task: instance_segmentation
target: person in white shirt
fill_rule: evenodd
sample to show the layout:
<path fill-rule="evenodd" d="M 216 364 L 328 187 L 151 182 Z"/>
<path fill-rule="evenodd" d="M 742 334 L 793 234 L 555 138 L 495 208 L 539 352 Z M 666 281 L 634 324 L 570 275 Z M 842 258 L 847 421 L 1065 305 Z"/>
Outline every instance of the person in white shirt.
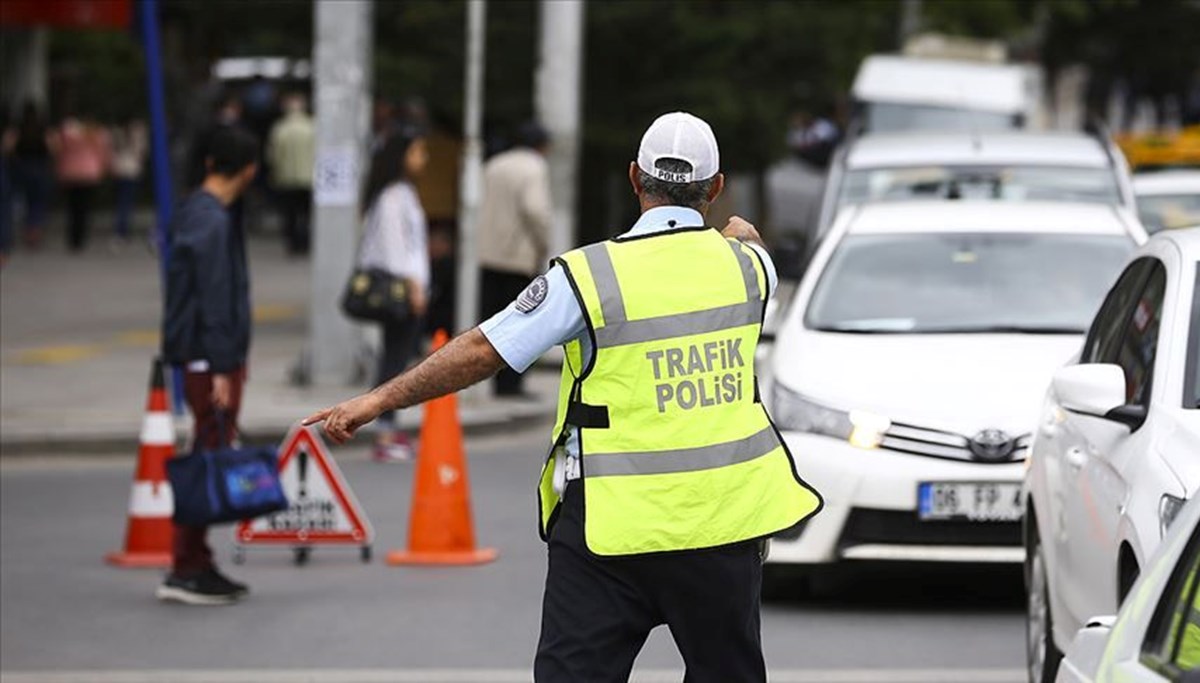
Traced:
<path fill-rule="evenodd" d="M 544 155 L 550 142 L 546 133 L 537 123 L 526 123 L 520 129 L 516 146 L 491 158 L 484 167 L 484 191 L 480 210 L 478 235 L 481 270 L 481 318 L 492 316 L 503 309 L 524 290 L 530 279 L 542 272 L 549 258 L 548 247 L 552 218 L 548 167 Z M 495 394 L 499 396 L 521 396 L 523 392 L 522 375 L 506 367 L 494 379 Z"/>
<path fill-rule="evenodd" d="M 110 248 L 119 248 L 129 242 L 130 236 L 131 219 L 139 184 L 143 175 L 149 145 L 148 134 L 145 122 L 134 117 L 113 128 L 110 134 L 112 153 L 110 170 L 113 181 L 115 200 L 115 214 L 114 239 L 110 244 Z"/>
<path fill-rule="evenodd" d="M 414 354 L 420 339 L 421 319 L 426 313 L 430 280 L 427 221 L 420 199 L 412 182 L 421 175 L 428 163 L 428 148 L 423 132 L 411 127 L 404 127 L 391 134 L 373 157 L 362 201 L 365 229 L 358 258 L 358 268 L 363 269 L 379 268 L 405 281 L 412 312 L 407 319 L 383 323 L 383 337 L 378 372 L 378 383 L 383 383 L 403 371 Z M 394 410 L 381 414 L 373 456 L 378 461 L 412 460 L 413 451 L 406 435 L 397 428 Z"/>
<path fill-rule="evenodd" d="M 293 93 L 285 97 L 282 104 L 284 115 L 272 128 L 267 143 L 266 154 L 272 174 L 271 178 L 283 216 L 285 248 L 290 256 L 307 255 L 310 245 L 310 211 L 312 200 L 312 183 L 315 154 L 315 124 L 307 109 L 307 100 L 303 94 Z"/>

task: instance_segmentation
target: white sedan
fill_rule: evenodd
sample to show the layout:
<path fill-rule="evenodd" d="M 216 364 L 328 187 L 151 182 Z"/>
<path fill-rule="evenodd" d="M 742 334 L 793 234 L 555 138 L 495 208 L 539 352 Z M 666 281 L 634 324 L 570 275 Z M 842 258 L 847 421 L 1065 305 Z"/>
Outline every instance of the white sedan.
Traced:
<path fill-rule="evenodd" d="M 1109 281 L 1146 234 L 1127 213 L 1099 204 L 961 200 L 869 204 L 844 210 L 813 261 L 785 316 L 763 384 L 763 398 L 796 459 L 798 473 L 824 495 L 825 509 L 810 521 L 774 536 L 768 558 L 769 583 L 789 589 L 806 567 L 848 560 L 894 561 L 1019 562 L 1023 559 L 1020 533 L 1022 464 L 1046 380 L 1078 347 L 1085 328 Z"/>
<path fill-rule="evenodd" d="M 1139 217 L 1148 231 L 1154 233 L 1164 230 L 1200 225 L 1200 170 L 1165 170 L 1140 173 L 1134 176 L 1133 183 Z"/>
<path fill-rule="evenodd" d="M 1200 559 L 1200 502 L 1193 500 L 1183 510 L 1156 553 L 1145 575 L 1136 585 L 1118 616 L 1095 616 L 1076 634 L 1059 671 L 1056 683 L 1097 683 L 1103 681 L 1119 681 L 1123 683 L 1170 683 L 1200 680 L 1200 582 L 1196 581 Z"/>
<path fill-rule="evenodd" d="M 1077 630 L 1093 615 L 1114 613 L 1185 500 L 1200 487 L 1200 288 L 1196 267 L 1200 254 L 1200 229 L 1160 232 L 1132 257 L 1098 311 L 1077 360 L 1054 374 L 1030 451 L 1025 518 L 1028 594 L 1028 661 L 1031 682 L 1052 682 L 1060 654 Z"/>

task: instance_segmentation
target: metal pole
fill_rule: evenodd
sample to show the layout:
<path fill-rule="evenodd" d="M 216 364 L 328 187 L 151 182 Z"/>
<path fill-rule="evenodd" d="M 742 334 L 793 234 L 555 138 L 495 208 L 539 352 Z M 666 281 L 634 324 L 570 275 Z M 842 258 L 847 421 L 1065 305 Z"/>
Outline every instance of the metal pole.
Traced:
<path fill-rule="evenodd" d="M 318 0 L 314 8 L 316 37 L 314 51 L 316 150 L 313 194 L 314 206 L 311 292 L 309 318 L 309 350 L 307 379 L 314 383 L 341 384 L 353 379 L 361 339 L 359 330 L 339 312 L 340 295 L 354 263 L 359 221 L 358 196 L 367 140 L 370 87 L 370 55 L 373 38 L 371 19 L 373 4 L 368 0 Z"/>
<path fill-rule="evenodd" d="M 550 255 L 560 254 L 575 246 L 577 178 L 580 136 L 581 70 L 585 4 L 583 0 L 541 0 L 541 50 L 536 82 L 535 105 L 538 117 L 550 135 L 550 147 L 547 158 L 550 174 L 554 216 L 549 243 Z"/>
<path fill-rule="evenodd" d="M 155 240 L 159 255 L 161 282 L 164 299 L 166 295 L 166 280 L 171 255 L 168 231 L 174 202 L 168 146 L 168 137 L 158 20 L 158 0 L 141 0 L 138 6 L 140 13 L 139 21 L 145 58 L 147 95 L 149 109 L 151 158 L 153 174 L 153 185 L 156 207 L 156 227 Z M 184 406 L 182 369 L 177 366 L 172 368 L 172 403 L 175 415 L 182 415 Z"/>
<path fill-rule="evenodd" d="M 456 304 L 456 326 L 459 332 L 467 331 L 478 322 L 479 273 L 476 235 L 478 210 L 481 198 L 482 174 L 482 146 L 481 135 L 483 98 L 486 10 L 486 0 L 468 0 L 467 7 L 464 126 L 464 148 L 460 184 L 457 299 Z"/>
<path fill-rule="evenodd" d="M 898 25 L 898 37 L 899 49 L 903 51 L 906 41 L 921 30 L 922 24 L 922 0 L 903 0 L 900 21 Z"/>
<path fill-rule="evenodd" d="M 47 110 L 48 74 L 48 28 L 41 26 L 18 29 L 5 29 L 0 41 L 0 66 L 3 70 L 4 94 L 5 103 L 11 112 L 17 113 L 25 102 L 32 100 L 43 113 Z"/>

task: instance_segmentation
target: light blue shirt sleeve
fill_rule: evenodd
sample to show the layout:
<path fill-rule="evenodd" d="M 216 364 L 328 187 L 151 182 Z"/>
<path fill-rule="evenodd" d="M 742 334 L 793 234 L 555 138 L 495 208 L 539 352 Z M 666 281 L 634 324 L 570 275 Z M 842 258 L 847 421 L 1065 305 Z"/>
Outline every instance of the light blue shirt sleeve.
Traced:
<path fill-rule="evenodd" d="M 510 368 L 518 372 L 524 372 L 541 356 L 550 349 L 586 334 L 586 322 L 565 273 L 560 265 L 554 264 L 545 275 L 547 286 L 545 298 L 532 310 L 525 312 L 518 309 L 515 301 L 478 327 Z"/>

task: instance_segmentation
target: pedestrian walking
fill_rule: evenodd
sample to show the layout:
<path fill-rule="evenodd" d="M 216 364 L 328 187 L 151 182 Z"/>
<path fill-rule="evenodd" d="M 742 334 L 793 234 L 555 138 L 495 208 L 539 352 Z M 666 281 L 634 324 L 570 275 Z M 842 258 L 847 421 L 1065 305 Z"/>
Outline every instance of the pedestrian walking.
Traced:
<path fill-rule="evenodd" d="M 283 233 L 286 252 L 291 256 L 306 255 L 310 250 L 310 217 L 315 147 L 315 129 L 313 121 L 307 110 L 305 95 L 294 93 L 285 97 L 282 106 L 285 115 L 271 128 L 266 154 L 270 164 L 273 188 L 283 215 Z"/>
<path fill-rule="evenodd" d="M 148 148 L 148 134 L 145 122 L 135 116 L 112 128 L 110 135 L 112 150 L 111 173 L 113 182 L 115 205 L 114 230 L 112 245 L 115 249 L 127 245 L 130 241 L 132 215 L 137 195 L 137 191 L 143 175 Z"/>
<path fill-rule="evenodd" d="M 522 372 L 555 343 L 565 346 L 558 415 L 538 490 L 541 534 L 550 547 L 534 679 L 539 683 L 627 681 L 635 658 L 652 628 L 667 624 L 685 662 L 688 683 L 765 682 L 759 614 L 764 539 L 805 519 L 820 509 L 820 497 L 798 477 L 793 460 L 758 398 L 753 361 L 766 301 L 776 283 L 775 269 L 754 227 L 735 216 L 721 232 L 704 226 L 706 211 L 723 187 L 717 142 L 707 123 L 679 111 L 659 118 L 648 129 L 628 174 L 643 214 L 626 234 L 562 254 L 501 313 L 455 339 L 420 364 L 373 391 L 308 417 L 305 424 L 322 422 L 329 437 L 340 444 L 381 411 L 413 405 L 482 381 L 505 366 Z"/>
<path fill-rule="evenodd" d="M 382 322 L 382 349 L 379 357 L 377 381 L 382 384 L 403 371 L 415 354 L 421 335 L 423 317 L 427 312 L 430 283 L 430 263 L 426 216 L 413 183 L 423 172 L 429 162 L 427 144 L 422 130 L 412 126 L 399 126 L 373 156 L 361 204 L 364 208 L 364 232 L 357 263 L 359 270 L 379 269 L 404 282 L 412 313 L 407 318 Z M 407 461 L 413 459 L 413 449 L 406 434 L 398 428 L 395 410 L 381 411 L 373 456 L 378 461 Z"/>
<path fill-rule="evenodd" d="M 53 161 L 49 145 L 50 130 L 38 106 L 33 101 L 27 101 L 23 105 L 15 127 L 8 130 L 4 136 L 4 149 L 9 153 L 13 197 L 22 204 L 23 212 L 21 223 L 23 239 L 26 245 L 32 248 L 38 248 L 42 242 L 49 199 L 53 184 Z"/>
<path fill-rule="evenodd" d="M 89 238 L 91 217 L 96 192 L 108 173 L 111 156 L 111 150 L 108 133 L 91 118 L 68 115 L 51 135 L 51 147 L 55 154 L 55 168 L 57 180 L 65 198 L 68 216 L 67 233 L 67 245 L 70 252 L 80 253 L 86 246 Z"/>
<path fill-rule="evenodd" d="M 169 233 L 171 251 L 163 326 L 163 356 L 168 362 L 184 367 L 184 396 L 194 420 L 193 437 L 200 448 L 212 450 L 235 441 L 246 372 L 252 321 L 244 233 L 232 219 L 230 208 L 253 181 L 257 168 L 259 142 L 248 132 L 232 126 L 215 132 L 209 141 L 208 172 L 202 184 L 175 210 Z M 232 602 L 247 594 L 246 586 L 228 579 L 216 569 L 207 539 L 207 527 L 175 525 L 172 572 L 157 590 L 158 598 L 193 604 L 219 604 Z"/>
<path fill-rule="evenodd" d="M 537 123 L 526 123 L 519 132 L 517 146 L 490 159 L 483 170 L 484 188 L 478 232 L 481 270 L 481 318 L 494 315 L 505 308 L 541 270 L 548 256 L 548 245 L 552 218 L 548 167 L 544 157 L 548 143 L 547 133 Z M 503 368 L 494 380 L 494 393 L 498 396 L 521 396 L 524 392 L 521 374 Z"/>
<path fill-rule="evenodd" d="M 217 101 L 210 123 L 199 130 L 192 140 L 189 148 L 185 172 L 185 186 L 189 192 L 203 184 L 208 174 L 207 160 L 211 153 L 214 139 L 224 131 L 230 128 L 250 132 L 244 120 L 244 109 L 241 99 L 234 93 L 224 93 Z M 229 209 L 232 221 L 236 230 L 242 230 L 246 221 L 246 198 L 244 192 Z"/>

